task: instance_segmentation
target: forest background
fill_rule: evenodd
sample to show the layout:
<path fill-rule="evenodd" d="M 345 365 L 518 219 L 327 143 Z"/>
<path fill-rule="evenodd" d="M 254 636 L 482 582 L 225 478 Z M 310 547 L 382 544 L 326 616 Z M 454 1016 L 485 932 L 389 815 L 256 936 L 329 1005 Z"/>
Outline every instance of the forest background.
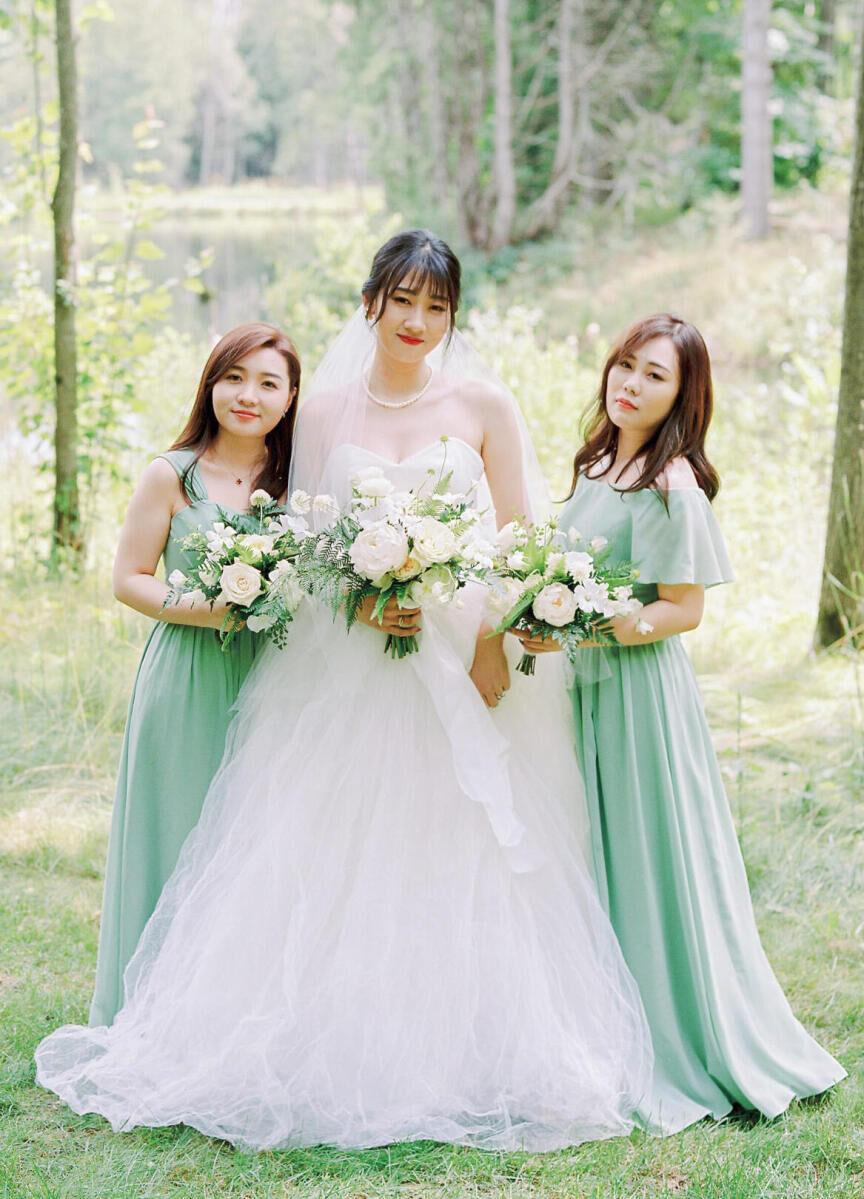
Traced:
<path fill-rule="evenodd" d="M 864 996 L 862 992 L 861 793 L 864 780 L 864 703 L 860 659 L 848 638 L 828 653 L 814 654 L 837 406 L 857 47 L 863 13 L 859 0 L 663 0 L 291 0 L 150 0 L 74 5 L 78 83 L 76 270 L 69 297 L 76 319 L 74 535 L 58 545 L 55 504 L 55 409 L 51 205 L 60 150 L 54 4 L 39 0 L 0 3 L 0 262 L 0 472 L 4 481 L 0 650 L 0 1196 L 416 1196 L 719 1197 L 864 1195 Z M 105 843 L 126 703 L 149 622 L 112 602 L 109 563 L 126 502 L 143 464 L 174 440 L 212 340 L 234 324 L 260 317 L 286 327 L 299 346 L 306 376 L 355 304 L 374 249 L 396 228 L 427 224 L 453 242 L 466 268 L 461 324 L 523 404 L 554 494 L 565 495 L 582 410 L 590 401 L 609 340 L 635 316 L 671 308 L 703 328 L 715 363 L 716 413 L 708 448 L 724 483 L 716 504 L 739 582 L 710 595 L 704 626 L 689 636 L 750 877 L 762 938 L 797 1014 L 843 1061 L 852 1077 L 827 1100 L 799 1105 L 772 1125 L 741 1117 L 660 1143 L 640 1138 L 546 1156 L 484 1154 L 422 1144 L 359 1154 L 322 1150 L 247 1156 L 178 1128 L 116 1136 L 94 1117 L 77 1118 L 33 1084 L 32 1047 L 59 1022 L 84 1020 L 92 982 Z"/>

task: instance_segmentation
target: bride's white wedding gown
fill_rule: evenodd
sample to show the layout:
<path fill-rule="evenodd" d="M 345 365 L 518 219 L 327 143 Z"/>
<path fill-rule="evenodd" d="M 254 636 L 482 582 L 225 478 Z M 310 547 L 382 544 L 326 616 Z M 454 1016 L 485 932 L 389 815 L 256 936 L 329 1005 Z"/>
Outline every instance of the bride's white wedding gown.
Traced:
<path fill-rule="evenodd" d="M 540 660 L 533 680 L 515 673 L 511 690 L 496 713 L 488 712 L 468 676 L 483 599 L 478 587 L 464 595 L 464 605 L 425 614 L 419 652 L 399 662 L 384 654 L 384 634 L 359 624 L 347 635 L 341 620 L 309 603 L 298 613 L 286 650 L 267 650 L 242 692 L 222 769 L 126 974 L 126 1003 L 111 1028 L 63 1027 L 37 1049 L 38 1079 L 78 1112 L 102 1112 L 116 1129 L 181 1122 L 248 1148 L 324 1143 L 358 1147 L 425 1138 L 488 1147 L 544 1150 L 627 1132 L 650 1071 L 650 1044 L 637 992 L 597 899 L 585 860 L 586 820 L 558 654 Z M 347 499 L 350 477 L 362 466 L 381 464 L 399 488 L 417 487 L 440 467 L 443 444 L 437 441 L 397 466 L 358 446 L 339 446 L 330 459 L 330 489 Z M 467 444 L 451 438 L 446 450 L 452 490 L 465 490 L 482 474 L 482 461 Z"/>

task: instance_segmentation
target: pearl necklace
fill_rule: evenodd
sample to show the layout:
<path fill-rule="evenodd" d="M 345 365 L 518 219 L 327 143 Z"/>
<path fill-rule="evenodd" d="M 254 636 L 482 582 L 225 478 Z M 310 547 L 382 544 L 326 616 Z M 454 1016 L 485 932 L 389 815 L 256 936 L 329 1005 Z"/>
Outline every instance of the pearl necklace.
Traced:
<path fill-rule="evenodd" d="M 366 376 L 366 394 L 371 401 L 382 408 L 393 409 L 401 409 L 411 405 L 419 401 L 424 395 L 428 389 L 433 379 L 434 372 L 430 366 L 430 372 L 427 381 L 416 395 L 412 396 L 405 400 L 395 402 L 382 400 L 371 392 L 369 385 L 369 375 Z"/>

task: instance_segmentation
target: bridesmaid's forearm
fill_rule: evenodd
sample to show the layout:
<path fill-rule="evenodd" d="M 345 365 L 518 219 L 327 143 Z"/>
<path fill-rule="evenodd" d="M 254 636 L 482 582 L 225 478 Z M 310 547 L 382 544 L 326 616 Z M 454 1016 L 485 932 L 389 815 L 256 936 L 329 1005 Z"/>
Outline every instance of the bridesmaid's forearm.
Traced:
<path fill-rule="evenodd" d="M 227 609 L 225 604 L 214 604 L 212 610 L 208 602 L 200 599 L 196 602 L 187 594 L 182 596 L 174 603 L 164 606 L 170 590 L 167 585 L 149 574 L 137 574 L 131 577 L 125 576 L 114 579 L 114 596 L 121 602 L 148 617 L 168 623 L 197 627 L 220 628 Z"/>
<path fill-rule="evenodd" d="M 701 604 L 698 611 L 694 605 L 677 603 L 667 600 L 659 599 L 646 605 L 632 616 L 613 618 L 609 623 L 617 641 L 621 646 L 628 647 L 649 644 L 697 628 L 701 619 Z"/>

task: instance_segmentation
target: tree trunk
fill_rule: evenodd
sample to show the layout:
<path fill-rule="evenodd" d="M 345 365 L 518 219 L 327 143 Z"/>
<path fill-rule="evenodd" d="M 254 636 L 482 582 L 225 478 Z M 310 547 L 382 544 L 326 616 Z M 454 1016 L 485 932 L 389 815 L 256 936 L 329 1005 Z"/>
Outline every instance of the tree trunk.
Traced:
<path fill-rule="evenodd" d="M 495 0 L 494 7 L 495 102 L 494 145 L 493 169 L 496 201 L 488 249 L 495 251 L 508 244 L 511 238 L 516 212 L 516 188 L 512 141 L 512 73 L 509 0 Z"/>
<path fill-rule="evenodd" d="M 742 209 L 746 235 L 752 239 L 763 239 L 770 232 L 768 205 L 773 183 L 773 153 L 772 120 L 769 108 L 772 73 L 768 53 L 768 35 L 772 0 L 745 0 L 742 64 L 741 139 L 741 187 Z"/>
<path fill-rule="evenodd" d="M 71 13 L 71 0 L 55 0 L 58 92 L 60 115 L 59 170 L 52 202 L 54 233 L 54 334 L 56 402 L 54 528 L 55 548 L 69 548 L 79 553 L 83 549 L 77 480 L 77 371 L 75 317 L 75 263 L 74 212 L 77 159 L 77 86 L 74 36 Z"/>
<path fill-rule="evenodd" d="M 840 385 L 822 587 L 816 634 L 816 647 L 825 647 L 846 636 L 858 646 L 864 645 L 864 27 L 859 52 L 855 150 L 851 187 Z"/>

